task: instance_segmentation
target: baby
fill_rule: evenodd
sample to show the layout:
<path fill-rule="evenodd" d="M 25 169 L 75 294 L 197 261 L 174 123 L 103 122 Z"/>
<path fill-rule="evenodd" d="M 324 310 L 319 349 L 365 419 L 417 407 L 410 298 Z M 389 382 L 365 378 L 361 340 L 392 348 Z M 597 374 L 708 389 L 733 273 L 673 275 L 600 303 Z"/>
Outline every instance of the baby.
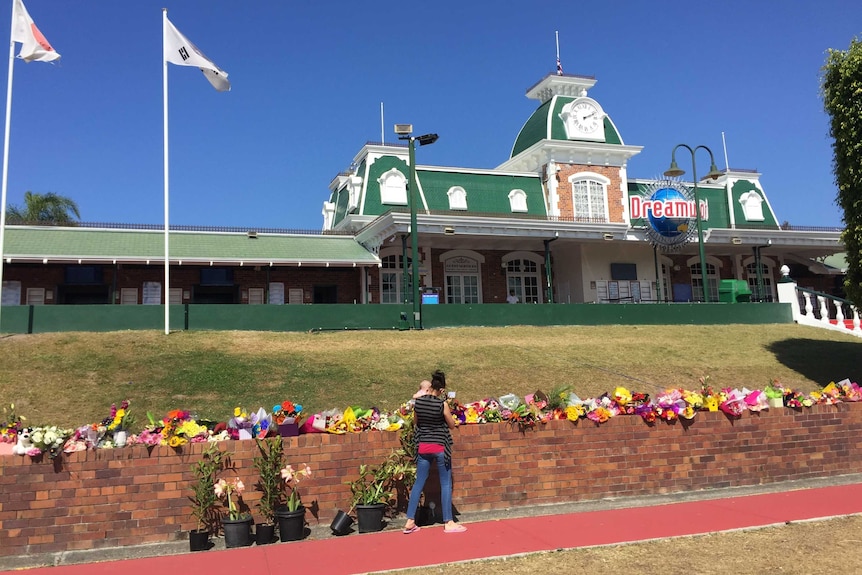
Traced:
<path fill-rule="evenodd" d="M 428 394 L 430 390 L 431 386 L 431 382 L 428 380 L 424 380 L 420 383 L 419 390 L 413 395 L 413 399 L 415 399 Z"/>

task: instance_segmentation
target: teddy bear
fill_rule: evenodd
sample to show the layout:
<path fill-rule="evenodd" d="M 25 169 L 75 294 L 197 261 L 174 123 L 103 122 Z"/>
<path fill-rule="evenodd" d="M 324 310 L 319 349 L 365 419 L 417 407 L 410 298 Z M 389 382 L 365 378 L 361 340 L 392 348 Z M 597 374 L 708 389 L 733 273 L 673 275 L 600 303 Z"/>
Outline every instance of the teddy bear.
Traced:
<path fill-rule="evenodd" d="M 12 449 L 13 454 L 26 455 L 34 446 L 30 437 L 31 432 L 30 428 L 22 428 L 17 435 L 17 442 Z"/>

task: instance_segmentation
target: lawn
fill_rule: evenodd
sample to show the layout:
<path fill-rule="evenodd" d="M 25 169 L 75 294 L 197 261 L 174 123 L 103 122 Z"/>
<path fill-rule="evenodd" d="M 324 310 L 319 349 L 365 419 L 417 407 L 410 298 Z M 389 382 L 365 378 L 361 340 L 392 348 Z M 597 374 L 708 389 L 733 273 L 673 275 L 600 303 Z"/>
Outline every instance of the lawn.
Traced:
<path fill-rule="evenodd" d="M 178 332 L 168 335 L 155 331 L 14 335 L 0 339 L 0 402 L 7 406 L 12 402 L 31 425 L 53 424 L 73 427 L 103 419 L 113 403 L 129 398 L 139 426 L 145 424 L 148 411 L 161 418 L 170 409 L 188 409 L 201 418 L 227 420 L 237 404 L 249 409 L 267 408 L 286 399 L 304 404 L 308 413 L 351 405 L 394 409 L 413 394 L 419 382 L 437 368 L 445 370 L 450 389 L 464 402 L 511 393 L 522 394 L 568 386 L 582 398 L 598 396 L 618 386 L 653 394 L 670 387 L 699 388 L 699 378 L 709 376 L 712 386 L 762 388 L 772 379 L 804 392 L 847 377 L 859 380 L 861 340 L 848 335 L 795 325 L 527 327 L 438 329 L 422 331 L 352 331 L 319 333 L 225 332 Z"/>

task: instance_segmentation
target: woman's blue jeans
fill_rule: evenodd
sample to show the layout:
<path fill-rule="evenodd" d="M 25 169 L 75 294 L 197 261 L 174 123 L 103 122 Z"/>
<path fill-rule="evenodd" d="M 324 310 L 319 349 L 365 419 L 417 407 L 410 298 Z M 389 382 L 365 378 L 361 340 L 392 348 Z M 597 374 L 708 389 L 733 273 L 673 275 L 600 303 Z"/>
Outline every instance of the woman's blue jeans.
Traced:
<path fill-rule="evenodd" d="M 414 520 L 418 506 L 420 497 L 429 474 L 432 461 L 436 462 L 439 476 L 443 522 L 453 521 L 452 504 L 452 492 L 451 469 L 445 466 L 445 454 L 441 452 L 434 454 L 418 454 L 416 481 L 411 489 L 407 512 L 407 519 Z"/>

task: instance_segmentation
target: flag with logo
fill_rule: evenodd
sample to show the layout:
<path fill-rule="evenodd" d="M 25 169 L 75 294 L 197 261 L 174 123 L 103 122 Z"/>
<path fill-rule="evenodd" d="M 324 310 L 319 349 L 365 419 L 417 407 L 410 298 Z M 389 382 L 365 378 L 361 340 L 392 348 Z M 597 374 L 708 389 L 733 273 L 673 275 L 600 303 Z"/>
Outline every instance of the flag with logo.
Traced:
<path fill-rule="evenodd" d="M 35 24 L 24 5 L 22 0 L 13 0 L 13 6 L 12 41 L 23 44 L 22 45 L 17 57 L 28 63 L 34 61 L 51 62 L 60 58 L 60 54 L 56 52 Z"/>
<path fill-rule="evenodd" d="M 231 87 L 227 78 L 228 74 L 211 61 L 165 17 L 163 35 L 164 49 L 164 57 L 166 61 L 177 65 L 198 67 L 214 88 L 219 92 L 229 91 Z"/>

